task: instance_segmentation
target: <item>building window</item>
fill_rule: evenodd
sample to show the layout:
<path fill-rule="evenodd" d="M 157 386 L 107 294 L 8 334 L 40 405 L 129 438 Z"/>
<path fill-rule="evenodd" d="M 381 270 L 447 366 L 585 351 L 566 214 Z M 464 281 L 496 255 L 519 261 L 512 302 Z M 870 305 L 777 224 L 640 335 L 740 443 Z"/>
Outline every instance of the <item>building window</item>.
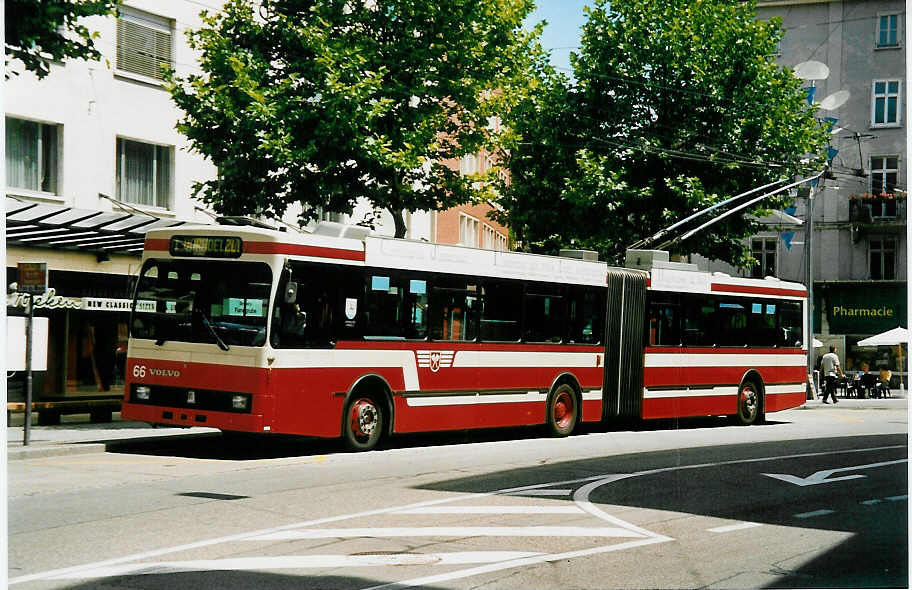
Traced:
<path fill-rule="evenodd" d="M 484 224 L 482 230 L 482 247 L 486 249 L 499 250 L 506 250 L 506 237 L 489 225 Z"/>
<path fill-rule="evenodd" d="M 478 236 L 479 222 L 478 220 L 463 213 L 460 213 L 459 224 L 459 244 L 466 246 L 477 247 L 478 243 Z"/>
<path fill-rule="evenodd" d="M 117 200 L 128 203 L 169 209 L 171 198 L 171 171 L 172 151 L 170 147 L 117 138 Z"/>
<path fill-rule="evenodd" d="M 776 276 L 776 255 L 777 247 L 776 238 L 755 238 L 751 240 L 752 256 L 757 262 L 751 269 L 751 276 L 754 278 L 763 278 L 767 276 Z"/>
<path fill-rule="evenodd" d="M 474 154 L 467 154 L 461 158 L 459 168 L 460 173 L 465 176 L 479 173 L 479 158 Z"/>
<path fill-rule="evenodd" d="M 898 156 L 876 156 L 871 158 L 871 193 L 876 197 L 884 194 L 883 198 L 871 199 L 872 217 L 896 217 L 896 209 L 895 188 L 898 182 Z"/>
<path fill-rule="evenodd" d="M 879 15 L 877 22 L 876 41 L 875 45 L 879 48 L 899 47 L 899 34 L 898 30 L 899 22 L 899 15 L 895 14 Z"/>
<path fill-rule="evenodd" d="M 898 126 L 901 122 L 900 108 L 901 84 L 900 80 L 882 80 L 873 82 L 872 103 L 872 126 Z"/>
<path fill-rule="evenodd" d="M 117 21 L 117 38 L 116 69 L 133 73 L 159 80 L 163 79 L 162 64 L 172 65 L 172 32 L 171 21 L 157 16 L 120 6 L 120 15 Z"/>
<path fill-rule="evenodd" d="M 53 194 L 58 194 L 58 148 L 60 126 L 7 117 L 6 122 L 5 138 L 6 146 L 6 171 L 8 187 Z"/>
<path fill-rule="evenodd" d="M 870 275 L 872 280 L 893 280 L 895 277 L 895 266 L 896 244 L 895 239 L 870 239 Z"/>

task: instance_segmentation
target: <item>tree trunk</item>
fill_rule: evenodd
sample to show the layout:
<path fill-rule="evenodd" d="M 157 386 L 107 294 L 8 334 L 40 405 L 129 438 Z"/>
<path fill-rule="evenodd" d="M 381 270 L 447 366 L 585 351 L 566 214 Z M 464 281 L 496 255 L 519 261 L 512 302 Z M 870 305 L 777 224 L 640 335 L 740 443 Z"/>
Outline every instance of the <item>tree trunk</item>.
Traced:
<path fill-rule="evenodd" d="M 389 209 L 394 221 L 395 227 L 395 233 L 394 237 L 399 238 L 406 238 L 407 227 L 404 218 L 404 211 L 402 210 Z"/>

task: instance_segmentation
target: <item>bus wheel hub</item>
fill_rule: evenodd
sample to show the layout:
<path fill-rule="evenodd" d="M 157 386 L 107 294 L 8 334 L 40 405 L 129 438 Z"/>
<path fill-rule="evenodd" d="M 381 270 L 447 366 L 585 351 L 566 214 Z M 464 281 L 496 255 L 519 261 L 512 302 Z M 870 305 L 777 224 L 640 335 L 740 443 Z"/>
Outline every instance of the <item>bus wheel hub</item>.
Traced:
<path fill-rule="evenodd" d="M 377 410 L 373 404 L 368 400 L 360 400 L 353 405 L 353 409 L 351 414 L 352 430 L 360 436 L 370 436 L 376 428 L 378 419 Z"/>

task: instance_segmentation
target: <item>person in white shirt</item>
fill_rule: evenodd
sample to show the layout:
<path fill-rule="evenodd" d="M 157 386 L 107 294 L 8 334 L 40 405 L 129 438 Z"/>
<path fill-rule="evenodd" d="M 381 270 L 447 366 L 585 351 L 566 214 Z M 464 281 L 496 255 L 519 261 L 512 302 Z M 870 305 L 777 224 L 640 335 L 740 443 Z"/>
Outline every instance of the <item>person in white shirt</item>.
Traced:
<path fill-rule="evenodd" d="M 836 383 L 837 377 L 843 374 L 837 354 L 835 346 L 830 346 L 828 353 L 824 355 L 821 361 L 821 368 L 825 378 L 825 386 L 823 399 L 823 403 L 827 404 L 827 397 L 831 395 L 834 404 L 838 403 L 836 396 Z"/>

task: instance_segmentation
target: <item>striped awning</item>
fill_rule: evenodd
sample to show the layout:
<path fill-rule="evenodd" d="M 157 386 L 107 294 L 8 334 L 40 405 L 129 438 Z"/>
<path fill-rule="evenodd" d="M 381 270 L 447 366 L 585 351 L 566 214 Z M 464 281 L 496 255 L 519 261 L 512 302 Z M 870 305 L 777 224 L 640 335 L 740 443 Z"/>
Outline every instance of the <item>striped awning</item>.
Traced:
<path fill-rule="evenodd" d="M 149 215 L 82 209 L 58 205 L 24 201 L 7 196 L 5 201 L 6 227 L 6 246 L 41 247 L 98 253 L 141 254 L 146 232 L 152 229 L 182 225 L 184 221 L 157 218 Z"/>

